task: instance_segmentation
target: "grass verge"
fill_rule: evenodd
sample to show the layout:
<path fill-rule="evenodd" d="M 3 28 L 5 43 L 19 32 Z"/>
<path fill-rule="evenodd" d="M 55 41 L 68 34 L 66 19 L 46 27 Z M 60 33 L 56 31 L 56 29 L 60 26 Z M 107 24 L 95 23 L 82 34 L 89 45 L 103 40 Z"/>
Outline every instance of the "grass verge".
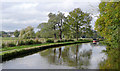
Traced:
<path fill-rule="evenodd" d="M 35 53 L 46 49 L 55 47 L 67 45 L 79 43 L 86 43 L 91 41 L 89 40 L 86 40 L 82 41 L 78 41 L 70 42 L 66 42 L 52 43 L 47 43 L 43 45 L 42 43 L 39 47 L 38 45 L 40 44 L 34 46 L 33 44 L 33 47 L 28 48 L 28 46 L 24 47 L 20 49 L 21 48 L 17 48 L 16 50 L 6 51 L 8 52 L 2 52 L 0 55 L 1 58 L 2 56 L 2 61 L 6 61 L 11 59 L 21 57 Z M 13 46 L 13 48 L 14 48 L 14 47 Z M 6 48 L 6 50 L 7 50 L 7 49 Z"/>

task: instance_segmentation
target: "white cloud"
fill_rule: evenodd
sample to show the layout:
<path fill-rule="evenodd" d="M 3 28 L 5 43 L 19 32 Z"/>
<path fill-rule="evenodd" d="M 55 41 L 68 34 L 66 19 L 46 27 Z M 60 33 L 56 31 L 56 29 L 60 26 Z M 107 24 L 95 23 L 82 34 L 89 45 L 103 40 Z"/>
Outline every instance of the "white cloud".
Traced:
<path fill-rule="evenodd" d="M 62 6 L 63 8 L 67 8 L 74 7 L 74 0 L 64 0 Z"/>
<path fill-rule="evenodd" d="M 66 16 L 68 15 L 70 11 L 71 11 L 75 8 L 80 8 L 84 11 L 91 12 L 96 15 L 97 13 L 97 11 L 90 11 L 88 10 L 92 8 L 88 5 L 90 4 L 94 6 L 93 9 L 94 7 L 96 8 L 98 4 L 93 2 L 88 2 L 90 3 L 86 2 L 89 0 L 84 0 L 84 2 L 81 0 L 39 0 L 39 2 L 31 2 L 32 0 L 30 2 L 26 2 L 26 0 L 22 1 L 22 0 L 19 2 L 6 2 L 4 1 L 2 5 L 2 13 L 3 17 L 2 15 L 3 23 L 2 22 L 3 26 L 3 30 L 11 30 L 20 29 L 26 27 L 30 25 L 36 27 L 39 23 L 43 22 L 47 22 L 48 18 L 48 16 L 47 16 L 49 12 L 56 13 L 59 11 L 63 12 L 65 15 Z M 93 0 L 91 1 L 95 1 L 97 0 Z M 10 26 L 9 28 L 7 27 Z"/>
<path fill-rule="evenodd" d="M 43 3 L 48 2 L 63 2 L 67 0 L 1 0 L 1 2 L 39 2 Z M 102 0 L 75 0 L 72 2 L 98 2 L 99 1 L 100 2 Z M 70 0 L 70 1 L 71 1 L 72 0 Z"/>
<path fill-rule="evenodd" d="M 28 9 L 36 7 L 38 4 L 39 3 L 25 3 L 15 6 L 11 7 L 14 9 Z"/>

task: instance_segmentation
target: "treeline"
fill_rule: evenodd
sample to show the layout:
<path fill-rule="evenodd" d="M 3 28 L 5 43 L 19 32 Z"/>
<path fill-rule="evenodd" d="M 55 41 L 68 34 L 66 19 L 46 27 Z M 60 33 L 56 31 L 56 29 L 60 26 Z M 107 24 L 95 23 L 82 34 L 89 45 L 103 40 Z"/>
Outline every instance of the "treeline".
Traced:
<path fill-rule="evenodd" d="M 11 37 L 12 36 L 14 32 L 10 32 L 0 31 L 0 37 Z"/>
<path fill-rule="evenodd" d="M 36 35 L 37 37 L 50 38 L 58 39 L 58 37 L 61 41 L 63 37 L 64 38 L 68 38 L 66 39 L 76 38 L 78 41 L 78 38 L 82 37 L 86 38 L 84 37 L 94 38 L 93 35 L 97 34 L 96 31 L 92 30 L 91 27 L 90 23 L 91 23 L 92 18 L 90 14 L 88 13 L 83 12 L 80 8 L 77 8 L 72 11 L 68 13 L 70 14 L 66 17 L 65 17 L 64 13 L 60 12 L 56 13 L 58 14 L 50 13 L 48 14 L 49 20 L 48 18 L 48 22 L 44 22 L 40 24 L 39 24 L 37 28 L 41 30 L 37 32 Z"/>
<path fill-rule="evenodd" d="M 29 26 L 26 28 L 19 31 L 17 29 L 14 33 L 15 38 L 16 37 L 25 38 L 23 39 L 36 38 L 52 38 L 62 40 L 64 38 L 68 39 L 72 39 L 76 38 L 78 41 L 78 38 L 95 38 L 100 37 L 96 31 L 94 30 L 92 30 L 91 25 L 90 26 L 92 18 L 90 14 L 90 13 L 83 12 L 80 8 L 77 8 L 72 11 L 68 13 L 70 14 L 66 16 L 65 15 L 65 14 L 61 12 L 56 13 L 58 14 L 50 13 L 48 14 L 48 18 L 49 18 L 47 22 L 40 23 L 40 24 L 36 27 L 40 30 L 35 33 L 34 28 L 30 26 Z"/>
<path fill-rule="evenodd" d="M 16 30 L 14 31 L 16 32 L 10 32 L 0 31 L 0 37 L 19 37 L 20 31 Z"/>

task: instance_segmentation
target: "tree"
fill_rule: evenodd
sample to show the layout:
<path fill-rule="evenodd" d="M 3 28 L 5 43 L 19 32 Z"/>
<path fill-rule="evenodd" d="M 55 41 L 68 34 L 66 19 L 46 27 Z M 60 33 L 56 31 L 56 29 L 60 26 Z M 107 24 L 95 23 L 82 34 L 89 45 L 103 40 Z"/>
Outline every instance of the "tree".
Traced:
<path fill-rule="evenodd" d="M 17 37 L 18 37 L 20 33 L 17 29 L 14 33 L 14 36 Z"/>
<path fill-rule="evenodd" d="M 72 11 L 68 13 L 70 14 L 67 16 L 66 23 L 65 25 L 69 26 L 71 31 L 75 32 L 76 34 L 76 38 L 78 41 L 79 34 L 81 29 L 81 32 L 83 28 L 88 29 L 90 29 L 90 22 L 92 19 L 92 18 L 89 13 L 86 13 L 82 12 L 80 8 L 77 8 Z"/>
<path fill-rule="evenodd" d="M 62 28 L 64 16 L 64 13 L 63 15 L 60 11 L 57 15 L 52 13 L 49 13 L 48 15 L 49 19 L 47 23 L 42 23 L 38 25 L 38 29 L 39 28 L 41 33 L 46 34 L 46 33 L 50 35 L 52 35 L 50 34 L 54 35 L 55 40 L 56 39 L 58 34 L 61 41 L 62 37 Z M 59 35 L 58 33 L 59 30 Z"/>
<path fill-rule="evenodd" d="M 63 22 L 65 18 L 63 13 L 59 12 L 57 15 L 58 19 L 58 23 L 57 24 L 59 31 L 59 37 L 61 41 L 62 39 L 62 32 Z"/>
<path fill-rule="evenodd" d="M 57 27 L 56 26 L 58 22 L 57 16 L 54 14 L 53 13 L 49 13 L 48 15 L 49 19 L 48 21 L 49 27 L 53 33 L 54 35 L 54 39 L 58 38 L 57 37 L 57 33 L 56 35 L 57 30 L 56 32 Z"/>
<path fill-rule="evenodd" d="M 100 15 L 95 24 L 95 28 L 99 33 L 100 31 L 101 36 L 105 37 L 107 42 L 108 42 L 108 44 L 114 47 L 118 48 L 119 37 L 118 39 L 119 36 L 118 33 L 120 26 L 120 14 L 119 16 L 120 12 L 120 1 L 118 2 L 101 2 L 99 5 Z"/>
<path fill-rule="evenodd" d="M 54 33 L 52 28 L 51 30 L 51 25 L 47 23 L 42 23 L 40 24 L 39 24 L 37 28 L 39 28 L 41 30 L 37 33 L 39 33 L 41 37 L 46 38 L 53 37 L 53 33 Z M 48 34 L 49 34 L 49 35 L 48 36 Z"/>
<path fill-rule="evenodd" d="M 19 37 L 27 39 L 30 38 L 34 38 L 35 37 L 34 28 L 30 26 L 29 26 L 26 28 L 21 30 L 20 33 Z"/>

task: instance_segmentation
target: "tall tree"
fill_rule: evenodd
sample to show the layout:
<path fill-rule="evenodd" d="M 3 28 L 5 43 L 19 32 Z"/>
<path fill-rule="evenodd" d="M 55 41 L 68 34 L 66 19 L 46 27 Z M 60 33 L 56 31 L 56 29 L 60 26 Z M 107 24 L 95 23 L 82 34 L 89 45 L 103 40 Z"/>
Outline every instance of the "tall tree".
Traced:
<path fill-rule="evenodd" d="M 58 23 L 57 24 L 59 31 L 59 37 L 61 41 L 62 39 L 62 32 L 63 28 L 62 30 L 64 20 L 65 18 L 64 14 L 61 12 L 60 11 L 57 15 L 58 18 L 55 19 L 58 19 Z"/>
<path fill-rule="evenodd" d="M 80 30 L 82 30 L 82 28 L 87 28 L 85 29 L 90 28 L 89 25 L 90 27 L 90 22 L 92 19 L 92 18 L 89 13 L 86 13 L 82 12 L 80 8 L 77 8 L 73 10 L 74 11 L 69 12 L 69 16 L 68 14 L 66 24 L 67 25 L 71 28 L 69 29 L 73 31 L 76 33 L 76 39 L 78 40 Z"/>
<path fill-rule="evenodd" d="M 62 28 L 64 17 L 64 13 L 63 15 L 60 11 L 57 15 L 52 13 L 49 13 L 48 16 L 49 18 L 47 23 L 43 23 L 39 24 L 38 28 L 42 29 L 41 30 L 41 33 L 43 31 L 47 33 L 48 33 L 50 34 L 48 35 L 53 34 L 55 39 L 57 38 L 57 36 L 58 34 L 61 41 L 62 37 Z M 58 33 L 59 30 L 59 35 Z"/>
<path fill-rule="evenodd" d="M 50 25 L 49 29 L 50 28 L 52 32 L 53 30 L 54 36 L 55 40 L 57 37 L 56 31 L 57 33 L 56 29 L 58 28 L 56 26 L 58 22 L 58 19 L 56 15 L 52 13 L 49 13 L 48 16 L 49 17 L 48 24 Z"/>

